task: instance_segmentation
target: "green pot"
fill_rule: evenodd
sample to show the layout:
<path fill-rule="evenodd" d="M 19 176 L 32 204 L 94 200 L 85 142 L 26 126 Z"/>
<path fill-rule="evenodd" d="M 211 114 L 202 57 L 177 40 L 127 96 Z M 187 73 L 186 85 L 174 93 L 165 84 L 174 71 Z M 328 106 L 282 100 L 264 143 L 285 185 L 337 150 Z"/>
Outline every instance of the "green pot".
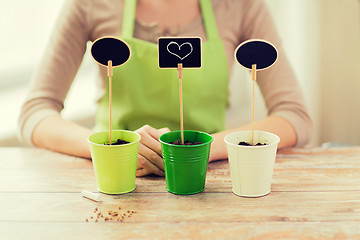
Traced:
<path fill-rule="evenodd" d="M 91 153 L 96 179 L 98 190 L 103 193 L 110 194 L 119 194 L 131 192 L 135 189 L 135 184 L 139 142 L 141 137 L 135 132 L 123 130 L 112 130 L 112 142 L 116 141 L 118 138 L 129 142 L 128 144 L 116 145 L 104 145 L 104 143 L 109 143 L 109 131 L 98 132 L 91 135 L 88 140 L 90 144 Z"/>
<path fill-rule="evenodd" d="M 200 142 L 203 144 L 195 145 L 175 145 L 171 143 L 181 139 L 181 131 L 173 131 L 162 135 L 159 139 L 161 143 L 166 183 L 166 188 L 170 193 L 185 195 L 198 193 L 204 190 L 211 143 L 213 139 L 212 136 L 206 133 L 198 131 L 184 130 L 184 140 L 192 142 Z"/>

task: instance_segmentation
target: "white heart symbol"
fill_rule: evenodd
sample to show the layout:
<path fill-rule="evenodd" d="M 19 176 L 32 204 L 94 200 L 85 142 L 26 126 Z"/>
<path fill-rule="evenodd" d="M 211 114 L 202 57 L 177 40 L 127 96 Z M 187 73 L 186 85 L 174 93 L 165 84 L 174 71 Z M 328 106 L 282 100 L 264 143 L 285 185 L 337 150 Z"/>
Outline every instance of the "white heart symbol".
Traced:
<path fill-rule="evenodd" d="M 186 42 L 180 45 L 176 42 L 173 41 L 171 42 L 167 45 L 167 51 L 171 54 L 177 57 L 181 60 L 185 59 L 187 57 L 191 54 L 193 50 L 193 46 L 188 42 Z M 176 44 L 178 47 L 179 51 L 181 51 L 181 47 L 185 45 L 189 45 L 190 47 L 190 52 L 183 57 L 181 57 L 175 53 L 171 52 L 169 48 L 169 46 L 172 44 Z"/>

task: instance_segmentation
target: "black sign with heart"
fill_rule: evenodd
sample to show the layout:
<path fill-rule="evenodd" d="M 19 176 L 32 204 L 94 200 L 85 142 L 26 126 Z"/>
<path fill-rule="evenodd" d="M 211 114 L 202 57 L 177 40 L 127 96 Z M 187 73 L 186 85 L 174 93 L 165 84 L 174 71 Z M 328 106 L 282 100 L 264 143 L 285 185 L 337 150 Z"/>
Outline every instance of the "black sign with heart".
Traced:
<path fill-rule="evenodd" d="M 177 68 L 179 63 L 182 63 L 183 68 L 201 68 L 201 38 L 197 37 L 191 38 L 172 38 L 164 37 L 158 39 L 159 66 L 161 68 Z"/>

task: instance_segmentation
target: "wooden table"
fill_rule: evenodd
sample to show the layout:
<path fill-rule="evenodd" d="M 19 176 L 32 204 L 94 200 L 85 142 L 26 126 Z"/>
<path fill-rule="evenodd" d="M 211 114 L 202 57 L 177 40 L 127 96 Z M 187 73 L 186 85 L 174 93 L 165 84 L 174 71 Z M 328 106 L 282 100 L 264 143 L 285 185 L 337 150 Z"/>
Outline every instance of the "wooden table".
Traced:
<path fill-rule="evenodd" d="M 315 149 L 292 149 L 278 152 L 272 184 L 272 191 L 268 196 L 257 198 L 243 198 L 232 194 L 228 162 L 220 161 L 209 164 L 205 191 L 196 195 L 181 196 L 168 193 L 165 189 L 165 179 L 160 177 L 145 177 L 136 179 L 137 188 L 134 192 L 122 195 L 109 195 L 101 194 L 102 202 L 95 202 L 82 197 L 80 192 L 84 189 L 96 192 L 96 184 L 92 164 L 89 160 L 73 157 L 39 149 L 25 148 L 0 148 L 0 239 L 175 239 L 334 239 L 360 239 L 360 147 L 351 148 Z M 112 220 L 104 221 L 110 210 L 114 216 Z M 98 211 L 104 215 L 95 222 Z"/>

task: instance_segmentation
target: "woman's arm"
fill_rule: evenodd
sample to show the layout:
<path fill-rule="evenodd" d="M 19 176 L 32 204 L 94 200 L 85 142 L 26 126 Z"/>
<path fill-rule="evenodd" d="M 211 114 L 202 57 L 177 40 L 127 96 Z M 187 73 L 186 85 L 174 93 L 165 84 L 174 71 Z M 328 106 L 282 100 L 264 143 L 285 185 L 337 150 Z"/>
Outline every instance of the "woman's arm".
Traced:
<path fill-rule="evenodd" d="M 60 121 L 60 113 L 64 107 L 64 101 L 72 84 L 83 58 L 85 52 L 88 39 L 86 17 L 86 13 L 83 9 L 87 9 L 86 1 L 80 0 L 75 0 L 71 1 L 67 1 L 60 14 L 46 50 L 37 70 L 32 77 L 30 88 L 20 114 L 19 123 L 19 134 L 22 141 L 30 145 L 34 145 L 40 147 L 45 147 L 56 151 L 68 153 L 74 155 L 79 155 L 78 151 L 73 154 L 67 150 L 64 150 L 61 144 L 53 145 L 57 143 L 63 142 L 62 138 L 67 141 L 80 138 L 84 136 L 86 131 L 81 127 L 70 124 L 64 120 Z M 64 126 L 69 126 L 71 130 L 66 130 Z M 82 151 L 81 156 L 88 156 Z"/>
<path fill-rule="evenodd" d="M 267 109 L 268 117 L 256 124 L 254 129 L 272 132 L 279 136 L 281 140 L 279 144 L 279 148 L 290 147 L 301 147 L 305 145 L 311 140 L 313 125 L 301 87 L 283 48 L 281 41 L 271 15 L 264 1 L 262 0 L 254 0 L 252 1 L 246 1 L 242 2 L 242 9 L 247 9 L 243 13 L 241 24 L 236 32 L 238 39 L 237 45 L 245 40 L 252 39 L 264 39 L 274 44 L 278 51 L 278 58 L 276 63 L 271 67 L 265 70 L 258 72 L 256 82 L 258 85 Z M 236 94 L 237 89 L 230 89 Z M 240 125 L 238 131 L 244 128 Z M 245 129 L 250 129 L 250 127 L 245 127 Z"/>
<path fill-rule="evenodd" d="M 91 158 L 90 153 L 90 148 L 89 144 L 87 140 L 89 136 L 93 133 L 93 131 L 71 122 L 67 121 L 63 119 L 58 116 L 51 116 L 42 120 L 35 128 L 32 137 L 32 141 L 35 146 L 75 156 L 87 158 Z"/>

